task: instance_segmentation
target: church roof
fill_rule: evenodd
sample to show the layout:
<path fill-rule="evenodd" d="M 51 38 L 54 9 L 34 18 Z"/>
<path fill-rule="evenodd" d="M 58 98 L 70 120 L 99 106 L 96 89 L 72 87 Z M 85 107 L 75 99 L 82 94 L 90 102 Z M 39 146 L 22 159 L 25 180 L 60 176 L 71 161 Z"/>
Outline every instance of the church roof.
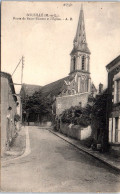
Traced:
<path fill-rule="evenodd" d="M 64 83 L 64 81 L 68 81 L 70 78 L 70 76 L 66 76 L 68 77 L 65 77 L 61 79 L 46 85 L 42 87 L 40 91 L 41 91 L 43 96 L 47 96 L 51 94 L 52 96 L 56 96 L 60 94 L 62 90 L 62 87 Z"/>
<path fill-rule="evenodd" d="M 38 92 L 41 88 L 42 86 L 37 85 L 25 84 L 25 82 L 22 86 L 21 92 L 24 90 L 25 95 L 32 96 L 34 92 Z"/>
<path fill-rule="evenodd" d="M 23 84 L 22 88 L 20 94 L 21 92 L 21 94 L 23 98 L 27 95 L 30 96 L 34 95 L 32 94 L 39 91 L 42 93 L 43 97 L 47 97 L 49 95 L 55 96 L 59 95 L 62 91 L 63 83 L 64 85 L 65 81 L 67 82 L 71 82 L 74 78 L 75 77 L 68 76 L 66 77 L 65 77 L 56 81 L 51 83 L 44 86 L 35 85 L 27 84 Z"/>

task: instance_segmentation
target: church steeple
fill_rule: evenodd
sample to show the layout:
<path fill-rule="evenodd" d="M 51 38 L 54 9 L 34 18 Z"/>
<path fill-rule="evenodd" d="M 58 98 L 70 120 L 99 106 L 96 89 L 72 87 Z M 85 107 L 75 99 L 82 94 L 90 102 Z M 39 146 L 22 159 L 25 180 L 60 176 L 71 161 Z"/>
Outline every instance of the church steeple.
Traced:
<path fill-rule="evenodd" d="M 81 8 L 78 23 L 77 29 L 74 40 L 73 41 L 73 49 L 70 55 L 71 55 L 71 59 L 70 74 L 68 74 L 72 77 L 75 77 L 77 85 L 78 85 L 78 93 L 90 92 L 91 79 L 90 76 L 90 51 L 87 45 L 86 37 L 85 26 L 84 15 L 83 8 L 81 5 Z"/>
<path fill-rule="evenodd" d="M 79 18 L 78 24 L 77 28 L 76 35 L 73 42 L 75 47 L 76 48 L 81 50 L 85 49 L 84 50 L 86 49 L 87 52 L 88 50 L 89 49 L 85 48 L 87 46 L 86 43 L 87 45 L 86 40 L 85 25 L 84 20 L 84 14 L 82 4 L 81 7 Z"/>
<path fill-rule="evenodd" d="M 83 7 L 81 4 L 81 7 L 78 23 L 76 34 L 73 42 L 73 49 L 70 55 L 71 55 L 71 68 L 70 73 L 74 72 L 75 71 L 89 71 L 89 59 L 90 51 L 87 45 L 86 36 L 85 28 L 84 15 Z"/>
<path fill-rule="evenodd" d="M 81 8 L 79 18 L 77 29 L 75 37 L 73 42 L 74 46 L 73 51 L 76 50 L 84 51 L 85 52 L 90 53 L 90 51 L 87 46 L 86 36 L 85 27 L 84 16 L 83 7 L 81 4 Z"/>

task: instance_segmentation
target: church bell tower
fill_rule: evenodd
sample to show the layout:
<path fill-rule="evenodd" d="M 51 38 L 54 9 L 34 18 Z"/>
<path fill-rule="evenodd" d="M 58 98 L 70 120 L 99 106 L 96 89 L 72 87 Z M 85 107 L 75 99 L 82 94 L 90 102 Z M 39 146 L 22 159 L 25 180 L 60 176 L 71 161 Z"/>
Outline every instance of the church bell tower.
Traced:
<path fill-rule="evenodd" d="M 90 70 L 90 54 L 91 54 L 87 44 L 86 37 L 85 27 L 84 16 L 83 8 L 81 5 L 81 7 L 78 24 L 76 34 L 73 43 L 73 48 L 70 54 L 71 56 L 70 74 L 68 75 L 73 76 L 77 75 L 78 89 L 78 93 L 81 93 L 90 92 L 91 85 Z"/>

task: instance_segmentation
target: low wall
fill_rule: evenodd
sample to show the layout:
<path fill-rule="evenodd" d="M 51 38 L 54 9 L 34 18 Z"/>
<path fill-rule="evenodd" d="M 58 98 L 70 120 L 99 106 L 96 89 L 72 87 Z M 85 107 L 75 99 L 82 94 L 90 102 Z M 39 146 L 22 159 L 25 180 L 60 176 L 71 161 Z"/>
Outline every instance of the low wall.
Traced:
<path fill-rule="evenodd" d="M 64 134 L 70 137 L 80 140 L 84 140 L 90 137 L 92 133 L 92 131 L 91 126 L 89 126 L 85 128 L 84 128 L 81 126 L 80 125 L 66 124 L 61 123 L 60 126 L 60 127 L 59 131 Z"/>

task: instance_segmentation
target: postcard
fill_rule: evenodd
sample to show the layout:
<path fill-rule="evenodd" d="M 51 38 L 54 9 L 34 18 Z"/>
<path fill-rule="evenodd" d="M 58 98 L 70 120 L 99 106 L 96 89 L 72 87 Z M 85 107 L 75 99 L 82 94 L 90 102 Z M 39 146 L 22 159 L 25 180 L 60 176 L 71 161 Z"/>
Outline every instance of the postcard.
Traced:
<path fill-rule="evenodd" d="M 1 191 L 4 192 L 107 192 L 120 192 L 120 2 L 57 2 L 2 1 L 1 10 L 1 116 Z"/>

